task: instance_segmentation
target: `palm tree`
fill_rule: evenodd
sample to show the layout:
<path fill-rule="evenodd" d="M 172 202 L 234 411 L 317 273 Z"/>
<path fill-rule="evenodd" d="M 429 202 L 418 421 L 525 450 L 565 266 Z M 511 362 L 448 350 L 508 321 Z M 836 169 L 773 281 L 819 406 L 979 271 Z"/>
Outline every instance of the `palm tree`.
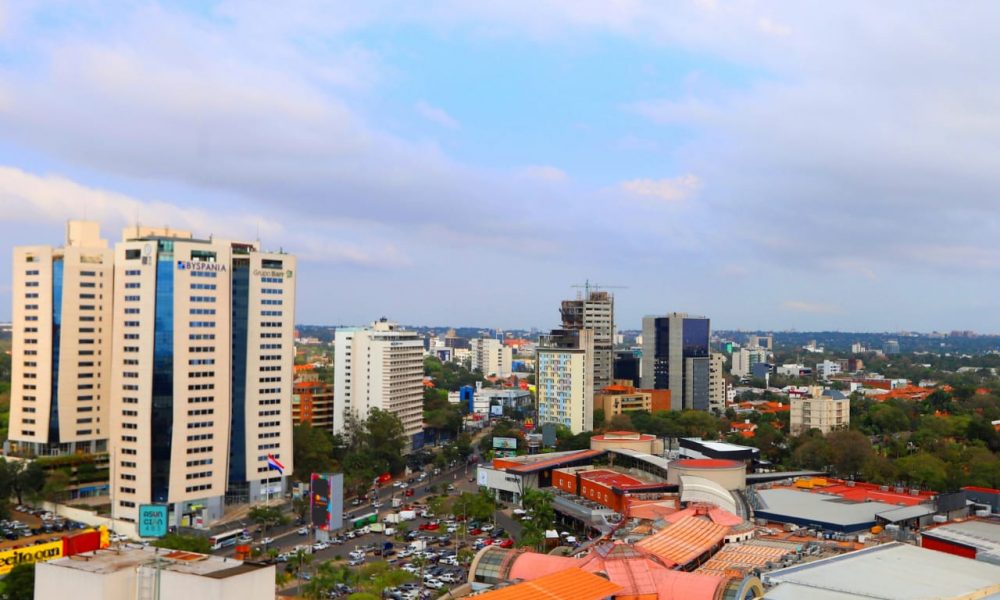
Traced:
<path fill-rule="evenodd" d="M 301 581 L 300 579 L 302 567 L 309 564 L 312 562 L 313 558 L 311 554 L 302 549 L 300 549 L 290 556 L 289 564 L 293 566 L 296 578 L 296 584 L 300 585 Z"/>

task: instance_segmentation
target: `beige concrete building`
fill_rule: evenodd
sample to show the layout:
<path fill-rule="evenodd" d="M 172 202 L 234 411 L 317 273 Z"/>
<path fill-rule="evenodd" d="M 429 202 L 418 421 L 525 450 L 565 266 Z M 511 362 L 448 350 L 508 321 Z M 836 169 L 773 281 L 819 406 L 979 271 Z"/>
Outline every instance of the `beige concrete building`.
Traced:
<path fill-rule="evenodd" d="M 485 376 L 495 376 L 503 378 L 509 376 L 512 371 L 512 348 L 504 345 L 502 341 L 494 338 L 475 338 L 470 341 L 471 367 L 473 371 L 477 370 Z"/>
<path fill-rule="evenodd" d="M 257 243 L 194 238 L 189 232 L 135 227 L 127 229 L 115 249 L 113 373 L 111 380 L 111 465 L 113 516 L 134 521 L 140 504 L 168 503 L 174 525 L 201 527 L 221 517 L 225 499 L 247 502 L 282 493 L 284 478 L 292 473 L 291 415 L 294 351 L 295 258 L 286 254 L 261 252 Z M 285 466 L 283 475 L 267 467 L 270 454 Z"/>
<path fill-rule="evenodd" d="M 134 546 L 85 553 L 36 564 L 34 599 L 41 600 L 72 598 L 76 600 L 189 600 L 202 599 L 225 600 L 270 600 L 274 598 L 275 566 L 247 563 L 229 558 L 192 553 Z"/>
<path fill-rule="evenodd" d="M 790 430 L 793 435 L 798 435 L 814 428 L 826 433 L 836 429 L 848 428 L 850 423 L 850 402 L 848 397 L 836 390 L 825 390 L 819 386 L 810 387 L 811 397 L 803 398 L 792 398 L 790 402 Z"/>
<path fill-rule="evenodd" d="M 728 383 L 726 379 L 724 370 L 725 362 L 724 354 L 712 352 L 709 357 L 709 407 L 712 411 L 720 414 L 725 411 L 727 399 L 727 389 Z"/>
<path fill-rule="evenodd" d="M 588 287 L 583 296 L 576 299 L 563 301 L 560 310 L 563 329 L 574 330 L 585 328 L 593 332 L 594 347 L 592 359 L 593 385 L 595 391 L 599 391 L 612 383 L 614 371 L 614 347 L 615 333 L 614 310 L 614 296 L 608 292 L 592 290 Z"/>
<path fill-rule="evenodd" d="M 574 434 L 593 430 L 594 389 L 593 382 L 593 368 L 594 332 L 587 328 L 576 330 L 554 330 L 548 335 L 541 338 L 536 353 L 536 383 L 539 424 L 555 423 L 567 426 Z"/>
<path fill-rule="evenodd" d="M 337 330 L 335 336 L 334 377 L 334 396 L 337 406 L 334 415 L 334 433 L 352 433 L 349 429 L 351 419 L 364 420 L 372 409 L 376 408 L 396 414 L 402 422 L 411 447 L 420 445 L 423 427 L 423 341 L 416 332 L 401 330 L 398 325 L 383 318 L 366 328 L 342 328 Z"/>
<path fill-rule="evenodd" d="M 47 455 L 105 451 L 109 435 L 108 418 L 111 368 L 113 255 L 94 221 L 69 221 L 64 247 L 40 246 L 15 247 L 13 251 L 12 288 L 12 377 L 9 437 L 14 454 Z"/>
<path fill-rule="evenodd" d="M 754 364 L 767 362 L 768 350 L 761 348 L 740 348 L 734 350 L 732 354 L 732 362 L 730 371 L 734 376 L 741 377 L 749 377 Z"/>

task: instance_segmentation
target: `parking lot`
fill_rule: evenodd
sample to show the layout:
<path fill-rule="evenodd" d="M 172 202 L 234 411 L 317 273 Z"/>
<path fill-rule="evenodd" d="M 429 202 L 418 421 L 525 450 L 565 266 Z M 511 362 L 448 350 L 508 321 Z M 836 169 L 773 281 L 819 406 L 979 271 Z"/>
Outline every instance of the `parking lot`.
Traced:
<path fill-rule="evenodd" d="M 75 531 L 86 529 L 88 525 L 58 517 L 46 511 L 26 506 L 19 506 L 10 511 L 10 518 L 0 522 L 0 551 L 21 548 L 36 544 L 57 541 Z"/>
<path fill-rule="evenodd" d="M 305 530 L 305 536 L 297 528 L 275 539 L 273 547 L 279 548 L 283 554 L 291 554 L 296 547 L 309 548 L 312 554 L 312 562 L 304 570 L 306 575 L 320 563 L 338 559 L 347 560 L 349 565 L 359 567 L 363 564 L 379 560 L 386 560 L 395 566 L 414 572 L 416 579 L 420 579 L 420 565 L 416 558 L 423 558 L 425 582 L 415 581 L 396 590 L 386 590 L 386 596 L 399 600 L 435 596 L 468 580 L 465 566 L 459 566 L 456 556 L 459 549 L 465 547 L 477 550 L 476 539 L 484 539 L 487 532 L 480 532 L 479 536 L 468 535 L 464 542 L 457 538 L 457 523 L 450 526 L 454 528 L 449 534 L 449 524 L 438 516 L 425 518 L 417 509 L 415 519 L 405 522 L 408 535 L 402 540 L 363 528 L 356 531 L 345 528 L 333 544 L 327 547 L 321 545 L 313 546 L 312 532 Z M 387 487 L 380 490 L 378 514 L 379 522 L 383 522 L 386 515 L 397 512 L 391 506 L 393 497 L 401 497 L 414 508 L 422 507 L 430 495 L 428 488 L 433 485 L 452 485 L 455 489 L 451 494 L 477 491 L 479 487 L 468 479 L 474 478 L 475 465 L 466 470 L 465 465 L 459 465 L 423 482 L 415 481 L 406 488 Z M 366 504 L 359 506 L 348 506 L 348 518 L 360 516 L 372 511 L 371 505 Z M 427 547 L 416 554 L 407 550 L 412 542 L 423 542 Z M 281 591 L 286 595 L 296 595 L 298 588 L 294 586 Z M 381 556 L 386 542 L 393 544 L 388 556 Z M 414 496 L 405 497 L 405 489 L 414 489 Z M 346 596 L 351 592 L 346 592 L 331 597 Z"/>

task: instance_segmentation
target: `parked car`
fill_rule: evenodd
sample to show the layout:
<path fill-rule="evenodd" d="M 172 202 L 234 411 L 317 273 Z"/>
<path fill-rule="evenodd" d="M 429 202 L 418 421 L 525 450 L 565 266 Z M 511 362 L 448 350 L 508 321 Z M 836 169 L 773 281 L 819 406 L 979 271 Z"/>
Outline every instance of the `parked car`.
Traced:
<path fill-rule="evenodd" d="M 308 528 L 306 527 L 302 527 L 297 530 L 297 534 L 301 536 L 306 535 L 308 535 Z"/>

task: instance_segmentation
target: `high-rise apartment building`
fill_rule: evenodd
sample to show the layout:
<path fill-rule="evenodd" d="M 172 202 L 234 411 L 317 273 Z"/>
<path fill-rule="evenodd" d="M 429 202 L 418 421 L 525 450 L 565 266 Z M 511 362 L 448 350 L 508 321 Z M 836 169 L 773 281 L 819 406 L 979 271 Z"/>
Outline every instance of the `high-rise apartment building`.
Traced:
<path fill-rule="evenodd" d="M 512 348 L 504 345 L 503 341 L 493 338 L 475 338 L 470 340 L 471 370 L 480 372 L 485 376 L 508 377 L 512 371 Z"/>
<path fill-rule="evenodd" d="M 671 313 L 664 316 L 647 316 L 643 318 L 641 373 L 642 389 L 671 389 L 671 401 L 673 410 L 690 409 L 709 410 L 709 357 L 710 323 L 708 318 L 680 313 Z"/>
<path fill-rule="evenodd" d="M 725 411 L 726 407 L 727 393 L 727 387 L 728 383 L 724 372 L 725 358 L 723 354 L 711 351 L 709 359 L 709 409 L 719 414 Z"/>
<path fill-rule="evenodd" d="M 226 498 L 241 501 L 258 501 L 283 491 L 284 478 L 292 473 L 291 405 L 294 351 L 295 258 L 286 254 L 261 252 L 257 243 L 194 238 L 192 234 L 175 230 L 129 227 L 115 249 L 113 371 L 111 379 L 110 439 L 113 516 L 133 520 L 141 503 L 168 503 L 173 524 L 199 527 L 221 517 Z M 270 455 L 284 465 L 283 475 L 267 467 Z"/>
<path fill-rule="evenodd" d="M 95 222 L 69 221 L 64 247 L 32 246 L 14 248 L 12 278 L 12 370 L 9 436 L 13 452 L 26 455 L 44 455 L 105 451 L 109 434 L 108 415 L 112 356 L 113 254 Z"/>
<path fill-rule="evenodd" d="M 553 330 L 549 335 L 541 337 L 536 352 L 536 382 L 538 414 L 537 422 L 541 424 L 552 423 L 564 425 L 575 434 L 593 429 L 594 394 L 593 371 L 594 332 L 588 328 L 573 330 Z"/>
<path fill-rule="evenodd" d="M 768 354 L 766 349 L 761 348 L 738 348 L 733 351 L 732 356 L 732 362 L 730 370 L 733 375 L 739 377 L 751 377 L 754 365 L 761 363 L 766 363 Z"/>
<path fill-rule="evenodd" d="M 610 385 L 614 378 L 614 365 L 615 361 L 614 350 L 615 329 L 614 318 L 614 296 L 607 291 L 592 291 L 588 288 L 584 296 L 573 300 L 566 300 L 561 303 L 562 328 L 569 330 L 590 329 L 593 333 L 593 385 L 595 390 L 600 390 Z"/>
<path fill-rule="evenodd" d="M 307 424 L 312 427 L 326 430 L 332 432 L 333 428 L 334 403 L 333 388 L 332 384 L 322 381 L 320 375 L 312 365 L 295 365 L 294 370 L 294 386 L 292 400 L 292 415 L 293 425 Z"/>
<path fill-rule="evenodd" d="M 410 448 L 422 446 L 423 408 L 423 341 L 418 333 L 400 329 L 397 324 L 383 318 L 367 327 L 337 329 L 335 336 L 334 379 L 334 396 L 338 405 L 334 413 L 334 433 L 352 434 L 348 426 L 352 419 L 360 421 L 366 419 L 370 411 L 375 408 L 395 414 L 401 419 Z"/>

